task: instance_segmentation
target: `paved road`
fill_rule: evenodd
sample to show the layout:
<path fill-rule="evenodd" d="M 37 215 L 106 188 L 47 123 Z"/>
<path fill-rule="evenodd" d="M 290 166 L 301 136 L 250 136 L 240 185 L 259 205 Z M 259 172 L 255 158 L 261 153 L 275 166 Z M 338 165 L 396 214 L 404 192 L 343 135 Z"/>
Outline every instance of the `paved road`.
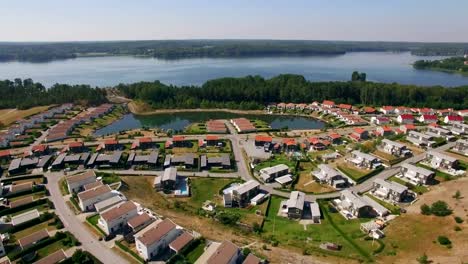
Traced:
<path fill-rule="evenodd" d="M 62 221 L 66 229 L 70 232 L 82 243 L 81 247 L 99 259 L 102 263 L 130 263 L 99 241 L 85 228 L 84 223 L 80 222 L 80 221 L 66 204 L 64 199 L 61 194 L 58 182 L 59 178 L 64 174 L 47 172 L 46 175 L 48 179 L 47 187 L 50 193 L 50 198 L 55 206 L 55 211 Z"/>

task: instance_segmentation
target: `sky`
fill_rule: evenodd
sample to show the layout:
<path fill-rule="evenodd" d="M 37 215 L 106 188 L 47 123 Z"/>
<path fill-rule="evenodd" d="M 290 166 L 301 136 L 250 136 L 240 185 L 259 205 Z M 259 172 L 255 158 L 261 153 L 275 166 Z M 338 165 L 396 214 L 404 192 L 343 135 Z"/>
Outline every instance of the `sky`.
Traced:
<path fill-rule="evenodd" d="M 0 41 L 83 41 L 106 40 L 201 39 L 281 39 L 326 40 L 391 41 L 452 42 L 468 42 L 468 20 L 467 16 L 468 0 L 291 0 L 167 0 L 80 0 L 76 1 L 60 0 L 6 0 L 0 2 Z"/>

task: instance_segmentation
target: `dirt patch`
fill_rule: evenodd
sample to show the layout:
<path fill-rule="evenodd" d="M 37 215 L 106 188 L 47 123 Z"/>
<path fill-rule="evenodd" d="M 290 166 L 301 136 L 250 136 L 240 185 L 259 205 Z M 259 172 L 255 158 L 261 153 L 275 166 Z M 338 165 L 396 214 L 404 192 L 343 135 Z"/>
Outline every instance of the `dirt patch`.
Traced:
<path fill-rule="evenodd" d="M 385 230 L 387 236 L 384 240 L 386 247 L 379 260 L 383 263 L 405 263 L 416 262 L 416 258 L 426 253 L 433 263 L 464 263 L 468 261 L 468 217 L 468 178 L 463 178 L 458 180 L 446 182 L 433 187 L 431 191 L 419 197 L 419 201 L 407 208 L 408 213 L 401 216 L 394 220 L 390 224 Z M 448 217 L 425 216 L 420 214 L 420 206 L 423 204 L 430 204 L 439 200 L 443 200 L 453 209 L 454 213 Z M 446 236 L 452 241 L 452 248 L 450 249 L 437 243 L 437 237 L 441 235 Z M 457 200 L 452 197 L 457 190 L 461 190 L 462 198 Z M 460 217 L 465 221 L 458 225 L 454 219 L 455 215 Z M 456 226 L 460 227 L 461 231 L 455 231 Z"/>
<path fill-rule="evenodd" d="M 47 110 L 52 106 L 37 106 L 39 107 L 35 107 L 27 109 L 28 110 L 8 109 L 0 110 L 0 123 L 5 124 L 3 125 L 8 125 L 16 121 L 27 117 Z"/>

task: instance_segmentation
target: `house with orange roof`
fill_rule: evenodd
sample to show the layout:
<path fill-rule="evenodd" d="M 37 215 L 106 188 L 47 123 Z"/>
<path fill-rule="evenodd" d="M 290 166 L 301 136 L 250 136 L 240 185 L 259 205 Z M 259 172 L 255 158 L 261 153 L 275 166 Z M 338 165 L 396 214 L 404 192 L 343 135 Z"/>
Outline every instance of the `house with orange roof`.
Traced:
<path fill-rule="evenodd" d="M 384 137 L 392 135 L 394 133 L 392 128 L 388 126 L 381 126 L 376 129 L 375 134 L 378 136 L 382 136 Z"/>
<path fill-rule="evenodd" d="M 391 115 L 395 114 L 395 108 L 392 106 L 383 106 L 378 110 L 382 113 L 386 115 Z"/>
<path fill-rule="evenodd" d="M 341 136 L 341 135 L 335 132 L 333 132 L 325 136 L 325 139 L 331 143 L 335 145 L 338 145 L 342 143 Z"/>
<path fill-rule="evenodd" d="M 273 139 L 272 138 L 271 136 L 263 135 L 256 135 L 255 138 L 254 142 L 255 146 L 265 146 L 265 144 L 271 144 Z"/>
<path fill-rule="evenodd" d="M 352 139 L 356 141 L 358 141 L 365 140 L 369 138 L 369 132 L 366 130 L 362 128 L 356 127 L 358 128 L 354 128 L 352 133 L 348 136 Z"/>
<path fill-rule="evenodd" d="M 322 105 L 322 108 L 328 108 L 326 109 L 334 108 L 335 106 L 335 102 L 328 100 L 324 100 L 321 105 Z"/>
<path fill-rule="evenodd" d="M 351 111 L 352 109 L 352 105 L 348 104 L 339 104 L 338 107 L 339 108 L 342 110 Z"/>
<path fill-rule="evenodd" d="M 295 139 L 293 138 L 285 138 L 282 140 L 283 146 L 283 150 L 287 152 L 292 151 L 296 151 L 297 149 L 297 143 Z"/>

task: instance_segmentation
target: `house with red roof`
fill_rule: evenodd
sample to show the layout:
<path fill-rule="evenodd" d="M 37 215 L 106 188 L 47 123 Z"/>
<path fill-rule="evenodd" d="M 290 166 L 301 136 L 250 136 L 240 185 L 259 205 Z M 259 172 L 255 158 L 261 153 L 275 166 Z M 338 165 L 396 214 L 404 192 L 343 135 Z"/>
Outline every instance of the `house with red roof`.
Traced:
<path fill-rule="evenodd" d="M 186 139 L 185 136 L 181 136 L 177 135 L 172 137 L 172 147 L 191 147 L 192 145 L 191 141 Z"/>
<path fill-rule="evenodd" d="M 268 143 L 269 144 L 273 143 L 272 142 L 272 138 L 271 136 L 263 135 L 256 135 L 255 138 L 254 142 L 255 146 L 263 146 Z"/>
<path fill-rule="evenodd" d="M 361 112 L 364 114 L 372 114 L 376 113 L 376 109 L 372 107 L 365 107 L 361 109 Z"/>
<path fill-rule="evenodd" d="M 418 118 L 419 123 L 420 122 L 425 123 L 436 123 L 438 120 L 437 116 L 432 114 L 424 114 L 422 115 Z"/>
<path fill-rule="evenodd" d="M 322 103 L 322 107 L 324 108 L 331 109 L 329 108 L 334 108 L 335 106 L 335 102 L 328 100 L 324 100 Z"/>
<path fill-rule="evenodd" d="M 351 111 L 352 109 L 352 105 L 348 104 L 339 104 L 338 107 L 339 108 L 342 110 L 344 110 Z"/>
<path fill-rule="evenodd" d="M 307 141 L 309 145 L 309 151 L 318 151 L 325 150 L 330 143 L 330 142 L 325 140 L 325 141 L 317 137 L 312 137 L 307 140 Z"/>
<path fill-rule="evenodd" d="M 390 122 L 390 118 L 383 116 L 372 116 L 370 120 L 372 124 L 383 125 L 389 124 Z"/>
<path fill-rule="evenodd" d="M 9 160 L 11 158 L 11 154 L 9 150 L 3 150 L 1 151 L 0 152 L 0 160 Z"/>
<path fill-rule="evenodd" d="M 292 151 L 296 151 L 297 149 L 297 143 L 295 139 L 293 138 L 284 138 L 282 142 L 283 144 L 283 150 L 287 152 Z"/>
<path fill-rule="evenodd" d="M 101 149 L 103 149 L 107 151 L 123 150 L 123 145 L 118 142 L 118 140 L 114 139 L 108 139 L 103 142 L 102 145 Z"/>
<path fill-rule="evenodd" d="M 73 142 L 69 143 L 68 147 L 68 151 L 75 153 L 79 153 L 84 151 L 85 150 L 83 142 L 75 141 L 77 142 Z"/>
<path fill-rule="evenodd" d="M 410 109 L 408 107 L 400 106 L 398 107 L 396 107 L 394 111 L 395 111 L 395 114 L 400 115 L 410 113 Z"/>
<path fill-rule="evenodd" d="M 415 125 L 413 124 L 404 124 L 399 127 L 399 130 L 404 134 L 406 134 L 411 131 L 415 131 L 416 129 Z"/>
<path fill-rule="evenodd" d="M 412 124 L 414 123 L 414 119 L 413 115 L 409 114 L 402 114 L 397 117 L 397 122 L 401 124 Z"/>
<path fill-rule="evenodd" d="M 462 116 L 458 115 L 449 115 L 451 116 L 446 116 L 444 119 L 444 123 L 448 124 L 452 124 L 459 123 L 459 124 L 463 123 L 464 120 Z"/>
<path fill-rule="evenodd" d="M 376 129 L 375 134 L 378 136 L 382 136 L 384 137 L 392 135 L 394 132 L 392 128 L 388 126 L 381 126 Z"/>
<path fill-rule="evenodd" d="M 325 137 L 326 140 L 333 144 L 338 145 L 342 143 L 341 135 L 335 132 L 333 132 L 331 133 L 326 136 Z"/>
<path fill-rule="evenodd" d="M 369 138 L 369 132 L 367 130 L 357 127 L 359 128 L 354 128 L 353 131 L 349 136 L 352 140 L 358 141 L 365 140 Z"/>
<path fill-rule="evenodd" d="M 219 145 L 223 143 L 222 142 L 219 136 L 213 135 L 207 135 L 206 138 L 206 142 L 207 146 L 221 146 Z"/>
<path fill-rule="evenodd" d="M 378 110 L 382 113 L 386 115 L 390 115 L 395 114 L 395 108 L 392 106 L 383 106 Z"/>
<path fill-rule="evenodd" d="M 419 110 L 418 108 L 418 113 L 421 115 L 434 115 L 435 113 L 435 111 L 433 109 L 429 108 L 420 108 Z"/>
<path fill-rule="evenodd" d="M 33 154 L 37 156 L 41 156 L 47 154 L 49 151 L 49 146 L 47 145 L 39 144 L 41 145 L 37 145 L 33 146 L 31 150 Z"/>

